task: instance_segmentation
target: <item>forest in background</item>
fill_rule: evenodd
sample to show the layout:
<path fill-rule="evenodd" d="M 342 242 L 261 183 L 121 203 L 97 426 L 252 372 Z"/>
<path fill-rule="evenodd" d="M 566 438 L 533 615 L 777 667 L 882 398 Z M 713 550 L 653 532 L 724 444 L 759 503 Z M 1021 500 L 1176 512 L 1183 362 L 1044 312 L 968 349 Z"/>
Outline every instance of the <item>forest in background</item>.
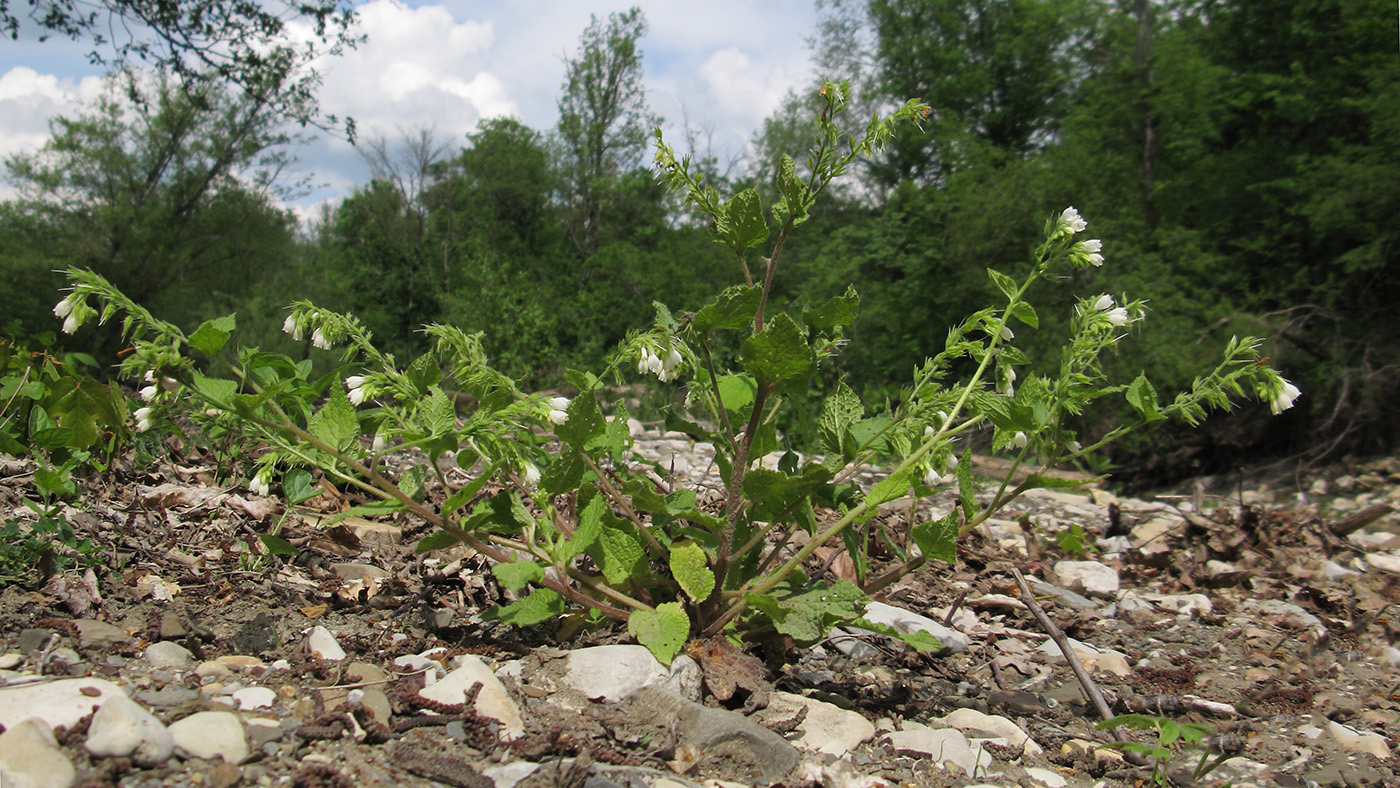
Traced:
<path fill-rule="evenodd" d="M 914 97 L 934 108 L 921 132 L 904 132 L 884 155 L 852 174 L 783 248 L 777 298 L 782 305 L 811 304 L 856 285 L 862 306 L 845 351 L 821 373 L 828 388 L 841 378 L 874 403 L 908 382 L 913 367 L 942 348 L 947 328 L 994 297 L 985 268 L 1025 268 L 1048 217 L 1073 204 L 1104 243 L 1104 268 L 1053 283 L 1036 299 L 1042 325 L 1024 346 L 1043 367 L 1054 367 L 1074 298 L 1100 292 L 1149 299 L 1149 318 L 1112 361 L 1124 381 L 1144 368 L 1164 392 L 1187 387 L 1236 333 L 1269 336 L 1271 362 L 1305 391 L 1297 407 L 1274 420 L 1254 410 L 1214 419 L 1197 434 L 1161 433 L 1121 449 L 1116 459 L 1158 475 L 1217 470 L 1248 457 L 1292 455 L 1314 460 L 1392 449 L 1400 433 L 1400 322 L 1396 262 L 1400 207 L 1400 58 L 1393 10 L 1374 2 L 1074 0 L 826 0 L 813 42 L 820 78 L 851 81 L 854 131 L 877 109 Z M 103 375 L 122 351 L 116 331 L 90 329 L 62 337 L 52 313 L 68 266 L 92 268 L 157 314 L 189 326 L 236 311 L 241 343 L 301 356 L 320 352 L 280 331 L 287 304 L 301 298 L 357 314 L 404 364 L 426 347 L 419 326 L 440 321 L 483 333 L 493 363 L 531 388 L 562 386 L 566 367 L 596 369 L 627 330 L 650 325 L 657 301 L 679 314 L 743 278 L 736 261 L 649 170 L 653 117 L 641 84 L 646 18 L 636 10 L 595 19 L 567 60 L 556 127 L 537 130 L 500 118 L 471 131 L 418 129 L 357 140 L 374 178 L 305 227 L 281 206 L 299 191 L 282 176 L 314 97 L 273 74 L 239 82 L 191 80 L 174 70 L 115 73 L 106 99 L 56 123 L 44 149 L 4 163 L 19 196 L 0 205 L 0 286 L 7 295 L 0 333 L 24 346 L 90 354 Z M 815 101 L 797 93 L 755 133 L 750 157 L 722 163 L 707 152 L 701 130 L 676 141 L 724 194 L 750 185 L 769 196 L 777 156 L 790 150 L 801 165 Z"/>

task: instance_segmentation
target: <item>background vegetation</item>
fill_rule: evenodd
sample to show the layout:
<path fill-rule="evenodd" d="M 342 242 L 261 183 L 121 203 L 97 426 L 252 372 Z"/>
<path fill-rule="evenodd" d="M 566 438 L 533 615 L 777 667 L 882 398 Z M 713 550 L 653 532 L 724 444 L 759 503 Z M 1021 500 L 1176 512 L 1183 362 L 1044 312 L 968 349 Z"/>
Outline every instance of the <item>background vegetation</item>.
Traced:
<path fill-rule="evenodd" d="M 1261 452 L 1316 460 L 1394 447 L 1400 420 L 1390 403 L 1400 393 L 1397 243 L 1400 209 L 1400 71 L 1392 9 L 1366 0 L 1166 0 L 826 0 L 814 46 L 822 77 L 848 79 L 857 102 L 872 109 L 919 97 L 935 108 L 921 134 L 907 134 L 858 173 L 786 247 L 784 303 L 812 303 L 857 284 L 863 303 L 849 349 L 827 373 L 875 400 L 941 347 L 947 328 L 992 294 L 983 269 L 1026 261 L 1050 214 L 1075 205 L 1104 244 L 1111 293 L 1152 299 L 1143 339 L 1121 349 L 1122 371 L 1144 369 L 1165 386 L 1185 387 L 1234 333 L 1272 335 L 1271 361 L 1306 392 L 1296 408 L 1272 421 L 1257 413 L 1218 418 L 1190 437 L 1160 433 L 1115 459 L 1155 475 L 1217 469 Z M 280 332 L 284 304 L 302 297 L 356 313 L 399 358 L 424 349 L 417 327 L 436 320 L 483 332 L 495 364 L 532 387 L 561 386 L 567 366 L 595 367 L 628 329 L 649 324 L 656 300 L 680 312 L 741 277 L 738 266 L 648 170 L 651 116 L 640 79 L 646 19 L 636 10 L 593 21 L 567 65 L 555 129 L 535 129 L 501 118 L 464 134 L 414 129 L 395 139 L 359 138 L 374 179 L 306 228 L 280 206 L 298 192 L 280 173 L 296 142 L 286 122 L 315 116 L 305 84 L 257 71 L 258 79 L 202 80 L 177 71 L 116 71 L 109 95 L 79 116 L 58 120 L 46 148 L 5 162 L 20 196 L 0 205 L 0 282 L 8 337 L 52 343 L 62 267 L 90 267 L 153 310 L 186 326 L 236 310 L 245 340 L 281 352 L 313 352 Z M 813 103 L 797 94 L 755 134 L 752 157 L 725 165 L 695 154 L 720 187 L 770 186 L 778 152 L 805 150 Z M 1052 366 L 1072 300 L 1089 285 L 1066 279 L 1054 285 L 1063 310 L 1043 309 L 1034 349 Z M 112 332 L 87 330 L 61 340 L 111 370 L 120 351 Z"/>

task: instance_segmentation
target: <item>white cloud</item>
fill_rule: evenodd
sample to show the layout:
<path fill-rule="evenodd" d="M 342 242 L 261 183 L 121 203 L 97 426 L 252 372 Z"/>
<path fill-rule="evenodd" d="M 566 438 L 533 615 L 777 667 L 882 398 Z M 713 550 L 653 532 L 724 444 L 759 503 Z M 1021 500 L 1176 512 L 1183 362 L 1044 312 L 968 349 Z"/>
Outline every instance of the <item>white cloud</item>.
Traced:
<path fill-rule="evenodd" d="M 641 44 L 647 97 L 653 111 L 667 118 L 667 137 L 679 144 L 681 122 L 712 130 L 715 151 L 723 161 L 742 151 L 749 137 L 790 89 L 809 82 L 809 56 L 804 40 L 816 18 L 811 0 L 713 0 L 702 9 L 668 0 L 600 0 L 588 6 L 573 0 L 448 0 L 413 7 L 399 0 L 373 0 L 356 8 L 368 41 L 357 49 L 317 64 L 323 79 L 318 95 L 324 112 L 355 119 L 360 135 L 396 138 L 401 128 L 434 127 L 440 138 L 457 144 L 485 118 L 514 114 L 536 129 L 547 130 L 555 124 L 564 57 L 575 54 L 592 11 L 600 19 L 640 3 L 650 27 Z M 78 68 L 72 79 L 48 75 L 30 50 L 0 50 L 0 101 L 0 154 L 36 146 L 47 137 L 46 119 L 57 112 L 70 112 L 99 93 L 100 80 Z M 315 181 L 327 185 L 302 205 L 343 193 L 368 180 L 367 172 L 343 138 L 329 133 L 296 153 L 303 169 L 315 172 Z"/>

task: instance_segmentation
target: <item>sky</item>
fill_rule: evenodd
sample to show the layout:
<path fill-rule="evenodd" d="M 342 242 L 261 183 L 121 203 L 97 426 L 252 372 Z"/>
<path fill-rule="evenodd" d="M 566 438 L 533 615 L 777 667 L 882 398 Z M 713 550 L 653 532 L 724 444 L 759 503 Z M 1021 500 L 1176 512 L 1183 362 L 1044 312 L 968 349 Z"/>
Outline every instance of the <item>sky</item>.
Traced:
<path fill-rule="evenodd" d="M 381 135 L 393 141 L 401 132 L 426 127 L 457 149 L 482 119 L 513 115 L 537 130 L 555 126 L 564 58 L 577 52 L 579 39 L 594 13 L 602 20 L 610 13 L 640 4 L 649 25 L 641 44 L 645 86 L 650 110 L 666 119 L 663 128 L 678 151 L 683 151 L 682 124 L 706 130 L 722 164 L 741 154 L 747 141 L 790 89 L 805 87 L 813 78 L 807 39 L 815 30 L 814 0 L 710 0 L 705 4 L 667 0 L 586 3 L 567 0 L 510 0 L 405 3 L 392 0 L 372 0 L 359 6 L 360 21 L 369 43 L 318 67 L 324 79 L 319 95 L 324 113 L 353 117 L 362 138 Z M 20 40 L 0 42 L 0 158 L 36 149 L 48 138 L 48 120 L 55 115 L 74 115 L 101 93 L 101 70 L 86 63 L 89 45 L 55 38 L 42 43 L 22 34 Z M 343 136 L 320 132 L 311 144 L 296 149 L 298 176 L 311 175 L 318 188 L 293 207 L 306 214 L 314 203 L 336 200 L 368 180 L 368 170 Z M 13 187 L 0 185 L 0 196 L 13 196 Z"/>

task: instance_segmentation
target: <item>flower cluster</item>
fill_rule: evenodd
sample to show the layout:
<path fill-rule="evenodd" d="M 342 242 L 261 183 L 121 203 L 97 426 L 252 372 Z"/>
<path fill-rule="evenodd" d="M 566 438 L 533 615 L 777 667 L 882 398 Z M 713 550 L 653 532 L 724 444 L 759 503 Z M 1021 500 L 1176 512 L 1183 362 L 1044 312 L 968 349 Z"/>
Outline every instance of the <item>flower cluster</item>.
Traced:
<path fill-rule="evenodd" d="M 548 408 L 546 415 L 547 420 L 556 426 L 565 424 L 568 420 L 568 416 L 567 409 L 571 401 L 569 398 L 561 396 L 548 398 L 546 404 Z"/>
<path fill-rule="evenodd" d="M 643 345 L 641 349 L 637 365 L 638 374 L 655 374 L 661 382 L 669 382 L 677 377 L 677 368 L 683 363 L 683 358 L 675 345 L 671 344 L 666 350 L 664 357 L 660 353 L 663 348 Z"/>
<path fill-rule="evenodd" d="M 922 480 L 924 485 L 931 488 L 937 486 L 943 482 L 945 473 L 952 474 L 958 466 L 958 458 L 954 455 L 949 455 L 944 465 L 945 471 L 941 472 L 934 467 L 937 461 L 931 461 L 926 468 Z"/>
<path fill-rule="evenodd" d="M 248 490 L 252 495 L 265 497 L 269 495 L 270 491 L 270 481 L 268 477 L 270 468 L 263 468 L 257 472 L 248 484 Z"/>
<path fill-rule="evenodd" d="M 1107 294 L 1103 294 L 1096 299 L 1092 307 L 1094 311 L 1104 316 L 1113 327 L 1125 327 L 1132 320 L 1126 307 L 1116 306 L 1113 297 Z"/>
<path fill-rule="evenodd" d="M 313 320 L 319 316 L 318 312 L 313 311 L 307 315 L 305 319 L 299 321 L 295 313 L 288 315 L 283 324 L 283 331 L 293 337 L 294 340 L 300 341 L 304 335 L 304 327 L 306 320 Z M 332 349 L 332 343 L 320 327 L 313 329 L 311 339 L 313 346 L 320 349 L 327 350 Z"/>
<path fill-rule="evenodd" d="M 155 421 L 155 413 L 153 408 L 149 406 L 144 406 L 136 410 L 133 414 L 136 423 L 135 428 L 135 432 L 145 432 L 153 428 Z"/>
<path fill-rule="evenodd" d="M 1101 267 L 1105 261 L 1101 253 L 1102 243 L 1098 238 L 1076 242 L 1070 249 L 1070 259 L 1078 267 L 1090 266 Z M 1051 237 L 1066 239 L 1085 230 L 1088 224 L 1073 207 L 1069 207 L 1059 216 Z"/>
<path fill-rule="evenodd" d="M 346 387 L 349 401 L 356 406 L 363 404 L 367 398 L 371 397 L 376 393 L 374 387 L 370 385 L 372 376 L 357 376 L 348 376 L 344 382 Z"/>
<path fill-rule="evenodd" d="M 1291 408 L 1302 392 L 1292 383 L 1279 376 L 1278 381 L 1281 385 L 1270 403 L 1271 412 L 1276 416 L 1283 411 Z"/>

